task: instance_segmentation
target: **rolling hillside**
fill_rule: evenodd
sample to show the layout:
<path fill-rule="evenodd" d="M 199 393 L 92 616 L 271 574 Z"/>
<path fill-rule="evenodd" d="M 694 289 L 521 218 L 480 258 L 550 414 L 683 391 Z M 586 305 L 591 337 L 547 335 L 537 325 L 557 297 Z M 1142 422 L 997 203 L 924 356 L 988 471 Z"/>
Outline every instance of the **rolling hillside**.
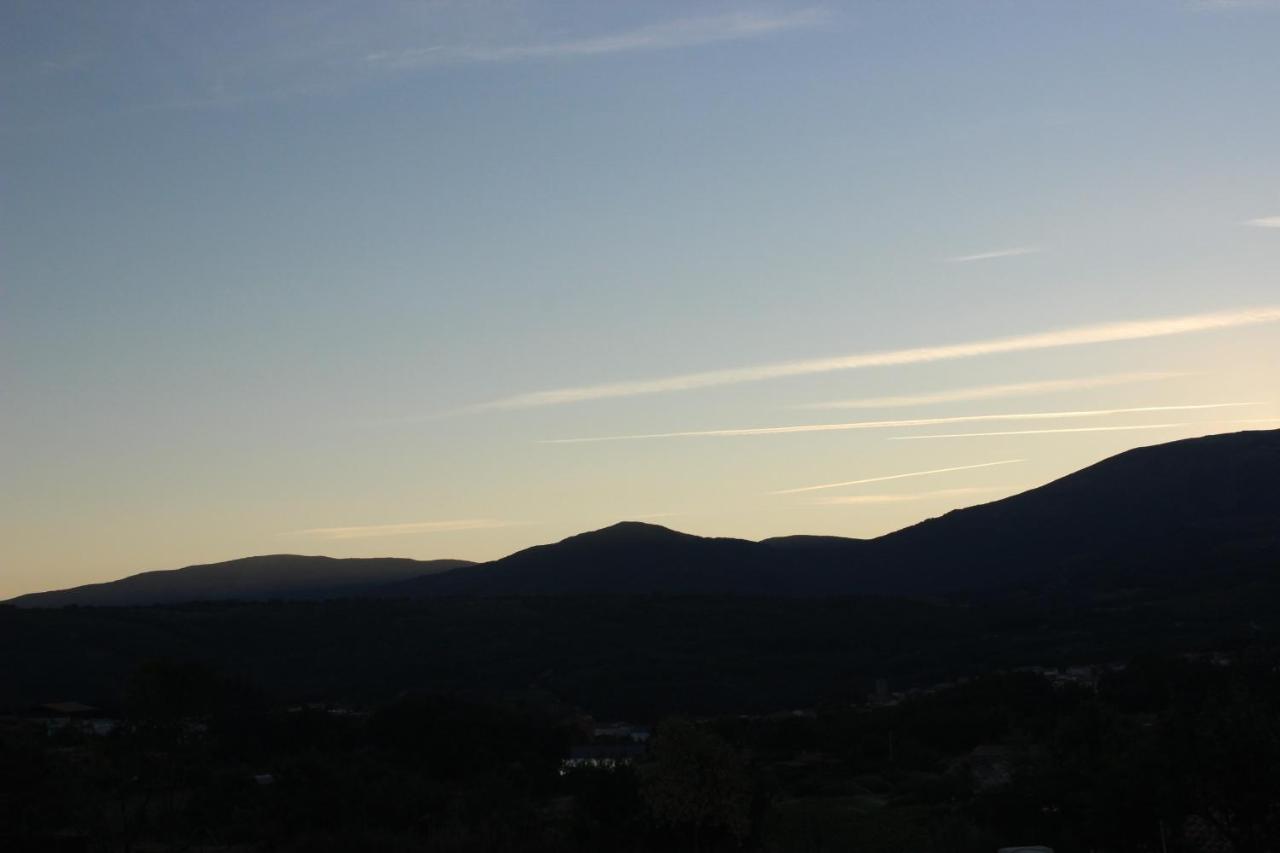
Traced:
<path fill-rule="evenodd" d="M 137 575 L 118 581 L 19 597 L 10 603 L 25 607 L 164 604 L 201 600 L 348 597 L 627 595 L 775 595 L 792 596 L 869 594 L 917 597 L 1014 592 L 1031 588 L 1067 594 L 1173 582 L 1189 574 L 1280 568 L 1280 429 L 1209 436 L 1130 450 L 1035 489 L 994 502 L 955 511 L 870 541 L 820 536 L 790 536 L 759 541 L 701 537 L 638 522 L 624 522 L 478 565 L 457 560 L 347 559 L 278 555 Z"/>
<path fill-rule="evenodd" d="M 322 556 L 268 555 L 162 571 L 145 572 L 112 582 L 86 585 L 64 590 L 27 594 L 7 602 L 20 607 L 107 606 L 132 606 L 170 604 L 198 601 L 294 599 L 317 599 L 342 594 L 355 594 L 368 588 L 410 577 L 425 576 L 469 565 L 468 561 L 456 560 L 421 561 L 391 558 L 359 559 L 336 559 Z"/>
<path fill-rule="evenodd" d="M 987 504 L 958 510 L 873 540 L 799 536 L 753 541 L 696 537 L 653 525 L 627 522 L 444 575 L 418 578 L 385 587 L 386 595 L 743 594 L 817 595 L 874 593 L 917 597 L 1035 587 L 1111 586 L 1150 582 L 1194 572 L 1280 563 L 1280 430 L 1209 436 L 1127 451 L 1033 490 Z"/>

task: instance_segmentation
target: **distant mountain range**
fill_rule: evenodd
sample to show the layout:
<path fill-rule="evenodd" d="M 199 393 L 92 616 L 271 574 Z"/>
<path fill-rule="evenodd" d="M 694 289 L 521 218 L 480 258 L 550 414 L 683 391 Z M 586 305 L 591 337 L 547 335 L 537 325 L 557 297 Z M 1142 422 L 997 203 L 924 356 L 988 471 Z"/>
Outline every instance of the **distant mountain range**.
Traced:
<path fill-rule="evenodd" d="M 337 559 L 323 556 L 267 555 L 168 570 L 146 572 L 112 582 L 85 585 L 64 590 L 26 594 L 7 602 L 20 607 L 123 606 L 174 604 L 198 601 L 252 600 L 299 600 L 359 595 L 386 584 L 410 578 L 416 578 L 474 564 L 463 560 L 422 561 L 394 558 Z"/>
<path fill-rule="evenodd" d="M 652 525 L 626 522 L 453 572 L 403 581 L 383 588 L 382 595 L 742 594 L 791 595 L 872 594 L 926 597 L 946 594 L 1006 592 L 1030 587 L 1062 591 L 1142 583 L 1196 571 L 1280 563 L 1280 430 L 1208 436 L 1128 451 L 1033 490 L 987 504 L 959 510 L 872 540 L 798 536 L 753 541 L 696 537 Z"/>
<path fill-rule="evenodd" d="M 153 604 L 207 599 L 272 598 L 570 595 L 824 595 L 869 594 L 923 597 L 957 594 L 1006 594 L 1032 588 L 1066 593 L 1164 582 L 1187 574 L 1280 566 L 1280 429 L 1210 436 L 1127 451 L 1043 486 L 1002 500 L 956 511 L 872 540 L 798 536 L 753 541 L 699 537 L 632 521 L 519 552 L 492 562 L 385 560 L 334 560 L 316 557 L 263 557 L 134 576 L 115 582 L 19 597 L 10 603 L 26 607 Z"/>

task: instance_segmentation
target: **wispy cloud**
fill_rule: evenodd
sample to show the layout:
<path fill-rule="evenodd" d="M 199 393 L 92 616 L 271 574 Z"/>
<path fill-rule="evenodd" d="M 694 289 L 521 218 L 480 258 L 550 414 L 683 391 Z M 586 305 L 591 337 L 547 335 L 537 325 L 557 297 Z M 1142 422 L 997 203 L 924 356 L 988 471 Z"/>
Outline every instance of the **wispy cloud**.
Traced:
<path fill-rule="evenodd" d="M 1180 422 L 1176 423 L 1164 423 L 1089 427 L 1002 431 L 975 433 L 932 434 L 928 435 L 896 436 L 889 439 L 897 441 L 941 439 L 1023 435 L 1125 431 L 1178 428 L 1197 425 L 1193 422 Z"/>
<path fill-rule="evenodd" d="M 673 375 L 652 379 L 581 386 L 518 394 L 471 407 L 470 411 L 526 408 L 697 389 L 837 371 L 944 361 L 989 355 L 1162 337 L 1253 325 L 1280 321 L 1280 306 L 1265 306 L 1257 308 L 1085 326 L 958 344 L 912 348 Z"/>
<path fill-rule="evenodd" d="M 455 520 L 435 521 L 340 527 L 316 528 L 294 531 L 288 535 L 310 536 L 327 539 L 339 540 L 421 534 L 500 528 L 514 526 L 515 522 L 507 522 L 491 519 L 461 519 Z"/>
<path fill-rule="evenodd" d="M 1043 248 L 1036 246 L 1024 246 L 964 255 L 954 256 L 944 259 L 949 263 L 967 263 L 1004 258 L 1034 254 L 1042 252 Z"/>
<path fill-rule="evenodd" d="M 1280 417 L 1275 418 L 1245 418 L 1222 421 L 1165 423 L 1072 428 L 1066 428 L 968 433 L 898 436 L 890 438 L 890 440 L 903 441 L 958 438 L 1086 432 L 1097 432 L 1194 427 L 1216 427 L 1258 424 L 1280 424 Z"/>
<path fill-rule="evenodd" d="M 1280 11 L 1280 0 L 1192 0 L 1192 8 L 1204 11 L 1260 10 L 1271 9 Z"/>
<path fill-rule="evenodd" d="M 775 491 L 770 493 L 774 495 L 787 495 L 843 487 L 890 481 L 909 478 L 963 471 L 1006 465 L 1026 461 L 1025 459 L 1010 459 L 977 464 L 897 474 L 833 483 L 802 487 Z"/>
<path fill-rule="evenodd" d="M 757 38 L 784 31 L 816 26 L 825 16 L 821 10 L 813 8 L 779 13 L 742 12 L 714 16 L 685 18 L 641 27 L 621 32 L 527 44 L 495 45 L 439 45 L 405 50 L 373 52 L 365 57 L 370 66 L 398 69 L 410 69 L 434 65 L 470 62 L 498 63 L 594 56 L 629 52 L 662 50 Z"/>
<path fill-rule="evenodd" d="M 841 505 L 873 505 L 920 501 L 1004 491 L 1009 491 L 1016 487 L 1002 486 L 993 486 L 989 487 L 969 487 L 900 494 L 883 494 L 829 497 L 816 499 L 810 503 L 814 505 L 832 506 Z"/>
<path fill-rule="evenodd" d="M 1193 375 L 1187 372 L 1134 372 L 1090 377 L 970 387 L 922 394 L 878 397 L 804 404 L 796 407 L 806 409 L 865 409 L 902 407 L 1023 396 L 1066 391 L 1091 389 L 1128 384 L 1157 381 Z"/>
<path fill-rule="evenodd" d="M 1044 420 L 1100 417 L 1125 414 L 1219 409 L 1263 405 L 1260 401 L 1117 408 L 1109 409 L 1019 413 L 1004 413 L 931 418 L 867 421 L 827 424 L 812 424 L 774 427 L 725 429 L 542 440 L 541 443 L 564 444 L 691 437 L 735 437 L 910 427 L 993 421 Z"/>
<path fill-rule="evenodd" d="M 1252 219 L 1242 223 L 1248 226 L 1268 228 L 1280 228 L 1280 216 L 1271 216 Z"/>
<path fill-rule="evenodd" d="M 204 3 L 146 2 L 145 27 L 132 19 L 139 16 L 110 4 L 73 4 L 76 8 L 48 9 L 37 3 L 17 23 L 33 34 L 54 26 L 61 35 L 56 49 L 43 58 L 16 58 L 0 71 L 28 86 L 54 86 L 91 72 L 103 93 L 99 109 L 140 113 L 234 108 L 251 103 L 337 95 L 365 86 L 438 67 L 480 63 L 505 64 L 668 50 L 761 39 L 818 26 L 829 17 L 821 7 L 790 8 L 767 1 L 751 10 L 647 18 L 647 22 L 601 24 L 605 30 L 564 29 L 564 18 L 553 9 L 513 9 L 511 3 L 392 2 L 386 3 L 251 3 L 219 17 L 215 28 Z M 83 121 L 87 115 L 82 98 L 30 98 L 41 106 L 22 119 L 24 126 L 45 126 L 50 100 L 67 108 L 55 121 Z M 164 63 L 164 73 L 138 75 L 139 59 Z M 10 42 L 25 45 L 21 28 Z"/>

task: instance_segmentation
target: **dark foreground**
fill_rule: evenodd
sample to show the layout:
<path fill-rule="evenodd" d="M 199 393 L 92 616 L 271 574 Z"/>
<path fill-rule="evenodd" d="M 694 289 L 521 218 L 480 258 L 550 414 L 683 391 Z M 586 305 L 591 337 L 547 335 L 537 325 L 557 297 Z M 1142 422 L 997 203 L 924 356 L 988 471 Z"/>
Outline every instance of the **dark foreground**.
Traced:
<path fill-rule="evenodd" d="M 1218 566 L 1156 585 L 1111 585 L 1087 596 L 1013 590 L 1001 601 L 646 596 L 301 602 L 46 610 L 0 609 L 0 842 L 0 851 L 634 851 L 697 850 L 991 853 L 1003 845 L 1047 844 L 1058 853 L 1274 853 L 1280 850 L 1280 580 L 1275 568 Z"/>
<path fill-rule="evenodd" d="M 575 709 L 549 703 L 480 701 L 455 695 L 412 695 L 372 708 L 273 705 L 257 686 L 202 665 L 155 662 L 128 678 L 119 714 L 66 706 L 8 717 L 0 741 L 0 850 L 540 851 L 653 850 L 987 852 L 1016 843 L 1050 844 L 1056 851 L 1272 851 L 1280 849 L 1280 677 L 1275 653 L 1256 648 L 1231 655 L 1154 657 L 1097 667 L 993 674 L 900 696 L 882 687 L 867 700 L 781 714 L 663 719 L 646 741 L 644 727 L 601 727 Z"/>

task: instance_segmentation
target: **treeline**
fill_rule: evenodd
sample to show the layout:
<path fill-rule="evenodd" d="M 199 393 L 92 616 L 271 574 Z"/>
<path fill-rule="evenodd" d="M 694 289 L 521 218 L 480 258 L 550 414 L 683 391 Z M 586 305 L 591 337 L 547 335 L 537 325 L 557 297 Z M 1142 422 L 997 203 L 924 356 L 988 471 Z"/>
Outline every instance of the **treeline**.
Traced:
<path fill-rule="evenodd" d="M 571 745 L 590 739 L 590 726 L 578 711 L 549 704 L 481 701 L 460 695 L 410 694 L 369 710 L 275 705 L 251 682 L 191 662 L 154 662 L 137 670 L 122 689 L 124 719 L 109 735 L 15 723 L 0 738 L 0 845 L 10 850 L 575 851 L 727 850 L 892 853 L 989 853 L 999 846 L 1039 843 L 1059 851 L 1232 851 L 1254 853 L 1280 851 L 1280 655 L 1254 648 L 1232 658 L 1143 657 L 1085 684 L 1056 684 L 1036 673 L 996 673 L 883 708 L 835 703 L 804 714 L 665 719 L 636 763 L 611 767 L 565 766 Z"/>
<path fill-rule="evenodd" d="M 1264 581 L 1222 587 L 1213 583 L 1156 590 L 1124 589 L 1082 603 L 1037 593 L 979 605 L 870 598 L 796 599 L 733 597 L 594 597 L 196 604 L 182 607 L 29 609 L 0 608 L 0 710 L 68 699 L 111 708 L 120 703 L 120 686 L 141 663 L 158 655 L 198 661 L 251 678 L 277 702 L 333 701 L 367 705 L 386 703 L 405 690 L 543 694 L 607 717 L 655 719 L 667 714 L 755 713 L 855 700 L 882 677 L 897 685 L 929 685 L 961 675 L 1031 664 L 1052 666 L 1129 658 L 1135 654 L 1235 648 L 1274 636 L 1280 625 L 1280 583 Z"/>

